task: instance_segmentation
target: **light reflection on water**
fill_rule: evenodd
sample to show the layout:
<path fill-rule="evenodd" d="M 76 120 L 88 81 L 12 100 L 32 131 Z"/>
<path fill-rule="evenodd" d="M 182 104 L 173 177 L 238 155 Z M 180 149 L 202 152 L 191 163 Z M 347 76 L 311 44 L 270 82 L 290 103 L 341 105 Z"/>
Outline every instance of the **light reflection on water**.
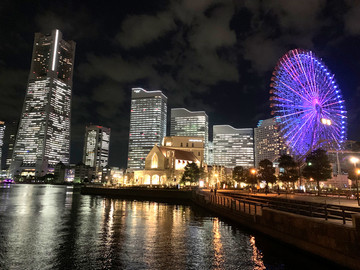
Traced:
<path fill-rule="evenodd" d="M 301 264 L 297 264 L 298 254 L 266 238 L 252 235 L 236 226 L 228 224 L 200 209 L 190 206 L 144 201 L 132 201 L 80 195 L 78 190 L 63 186 L 27 185 L 14 185 L 0 188 L 0 269 L 246 269 L 301 269 L 308 264 L 319 269 L 329 269 L 329 266 L 303 255 Z"/>

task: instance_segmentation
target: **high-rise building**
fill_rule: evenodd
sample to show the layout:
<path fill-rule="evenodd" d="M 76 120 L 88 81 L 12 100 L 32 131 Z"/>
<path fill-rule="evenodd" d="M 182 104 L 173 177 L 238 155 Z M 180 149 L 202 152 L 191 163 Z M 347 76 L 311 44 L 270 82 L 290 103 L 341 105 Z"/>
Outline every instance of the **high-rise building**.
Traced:
<path fill-rule="evenodd" d="M 10 170 L 11 175 L 18 175 L 23 174 L 41 176 L 45 174 L 60 161 L 65 164 L 69 164 L 70 148 L 70 128 L 72 81 L 74 65 L 75 46 L 75 42 L 71 41 L 66 41 L 62 39 L 62 33 L 58 30 L 53 30 L 51 34 L 45 35 L 41 33 L 36 33 L 34 41 L 31 65 L 26 93 L 15 144 L 14 149 L 12 162 Z"/>
<path fill-rule="evenodd" d="M 287 148 L 282 139 L 279 133 L 275 118 L 272 118 L 264 120 L 260 120 L 257 126 L 254 130 L 255 140 L 255 166 L 258 167 L 259 162 L 262 160 L 267 159 L 273 162 L 283 154 L 287 154 L 288 152 Z"/>
<path fill-rule="evenodd" d="M 14 121 L 6 124 L 5 136 L 4 143 L 6 155 L 5 169 L 8 170 L 10 166 L 13 154 L 14 147 L 15 143 L 16 136 L 18 128 L 18 121 Z"/>
<path fill-rule="evenodd" d="M 86 127 L 84 147 L 83 158 L 83 162 L 84 164 L 94 168 L 102 168 L 108 165 L 109 153 L 110 133 L 110 129 L 102 126 L 95 125 L 91 125 Z"/>
<path fill-rule="evenodd" d="M 228 125 L 213 125 L 213 145 L 214 165 L 224 166 L 228 168 L 233 168 L 237 166 L 240 166 L 248 168 L 254 166 L 254 134 L 252 128 L 242 128 L 238 129 Z"/>
<path fill-rule="evenodd" d="M 209 141 L 208 144 L 208 163 L 206 164 L 211 165 L 215 164 L 214 163 L 214 154 L 213 149 L 214 151 L 214 146 L 212 141 Z"/>
<path fill-rule="evenodd" d="M 4 121 L 0 121 L 0 171 L 2 168 L 2 157 L 4 141 L 5 130 L 6 128 L 5 123 Z"/>
<path fill-rule="evenodd" d="M 129 144 L 127 169 L 136 170 L 144 169 L 145 165 L 145 159 L 148 154 L 155 144 L 160 145 L 166 134 L 167 104 L 167 97 L 160 91 L 147 91 L 141 88 L 132 88 L 130 121 Z"/>
<path fill-rule="evenodd" d="M 205 162 L 208 163 L 208 117 L 205 111 L 190 111 L 184 108 L 172 108 L 171 111 L 171 123 L 170 136 L 195 136 L 204 138 L 204 143 L 205 147 L 204 156 Z"/>

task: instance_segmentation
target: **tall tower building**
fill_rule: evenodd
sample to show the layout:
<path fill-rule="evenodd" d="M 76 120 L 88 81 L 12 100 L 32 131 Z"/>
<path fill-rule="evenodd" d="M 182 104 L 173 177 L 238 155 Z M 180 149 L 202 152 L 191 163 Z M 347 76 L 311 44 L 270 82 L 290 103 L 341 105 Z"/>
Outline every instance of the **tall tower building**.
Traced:
<path fill-rule="evenodd" d="M 91 125 L 86 127 L 84 147 L 83 158 L 83 162 L 84 164 L 94 168 L 102 168 L 108 165 L 109 153 L 110 133 L 110 129 L 102 126 L 95 125 Z"/>
<path fill-rule="evenodd" d="M 272 118 L 264 120 L 260 120 L 257 126 L 254 131 L 255 139 L 255 166 L 258 167 L 259 162 L 262 160 L 267 159 L 273 162 L 275 160 L 283 154 L 289 153 L 288 152 L 287 148 L 282 139 L 278 131 L 275 118 Z"/>
<path fill-rule="evenodd" d="M 206 163 L 209 163 L 208 156 L 208 117 L 205 111 L 190 111 L 184 108 L 172 108 L 171 111 L 171 123 L 170 136 L 193 136 L 202 137 L 204 140 L 205 151 L 204 152 L 204 158 Z"/>
<path fill-rule="evenodd" d="M 5 145 L 6 155 L 5 169 L 9 169 L 11 162 L 12 159 L 15 142 L 17 132 L 18 128 L 18 121 L 14 121 L 6 124 L 5 137 L 4 141 Z"/>
<path fill-rule="evenodd" d="M 0 171 L 2 168 L 2 156 L 3 152 L 4 138 L 6 126 L 5 127 L 5 122 L 1 121 L 0 122 Z"/>
<path fill-rule="evenodd" d="M 58 30 L 53 30 L 51 34 L 46 35 L 39 33 L 35 34 L 31 64 L 26 93 L 15 144 L 10 172 L 12 176 L 24 173 L 28 175 L 43 176 L 60 161 L 65 164 L 69 164 L 70 148 L 70 128 L 72 81 L 74 64 L 75 48 L 75 42 L 71 41 L 66 41 L 62 39 L 62 33 Z"/>
<path fill-rule="evenodd" d="M 130 121 L 129 144 L 127 169 L 137 170 L 144 169 L 145 165 L 145 159 L 148 154 L 155 144 L 160 145 L 166 134 L 167 104 L 167 97 L 160 91 L 147 91 L 141 88 L 132 88 Z"/>
<path fill-rule="evenodd" d="M 234 168 L 236 166 L 240 166 L 248 168 L 254 166 L 254 133 L 252 128 L 242 128 L 238 129 L 228 125 L 213 125 L 213 145 L 214 165 L 218 165 L 223 166 L 230 168 Z"/>

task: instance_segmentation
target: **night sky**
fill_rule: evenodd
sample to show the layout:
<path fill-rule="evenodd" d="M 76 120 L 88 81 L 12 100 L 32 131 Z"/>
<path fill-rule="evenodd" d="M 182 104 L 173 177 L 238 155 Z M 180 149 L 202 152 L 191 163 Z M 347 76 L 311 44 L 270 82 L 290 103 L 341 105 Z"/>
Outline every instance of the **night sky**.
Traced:
<path fill-rule="evenodd" d="M 64 40 L 74 40 L 77 44 L 73 82 L 71 162 L 76 163 L 81 160 L 85 126 L 90 123 L 106 126 L 112 129 L 111 139 L 110 166 L 126 167 L 131 87 L 140 87 L 150 90 L 162 90 L 168 98 L 168 121 L 171 108 L 184 107 L 190 110 L 205 110 L 209 116 L 211 135 L 213 124 L 228 124 L 238 128 L 255 127 L 260 119 L 270 118 L 269 100 L 270 78 L 278 59 L 290 49 L 299 48 L 311 50 L 324 61 L 333 73 L 342 91 L 348 112 L 348 139 L 359 140 L 360 92 L 360 1 L 293 0 L 267 1 L 251 0 L 247 1 L 205 0 L 118 1 L 114 3 L 103 1 L 31 1 L 1 0 L 0 8 L 0 120 L 9 121 L 19 120 L 24 99 L 31 59 L 34 32 L 48 33 L 55 28 L 62 30 Z"/>

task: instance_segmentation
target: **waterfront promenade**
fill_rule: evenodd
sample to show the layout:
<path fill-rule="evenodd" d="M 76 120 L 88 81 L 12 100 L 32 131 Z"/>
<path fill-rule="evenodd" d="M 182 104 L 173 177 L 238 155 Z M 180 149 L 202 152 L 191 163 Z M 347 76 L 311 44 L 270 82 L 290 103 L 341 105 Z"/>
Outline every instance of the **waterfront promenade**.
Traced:
<path fill-rule="evenodd" d="M 284 194 L 286 193 L 280 193 L 280 195 L 276 193 L 267 193 L 269 194 L 261 193 L 252 193 L 241 191 L 233 190 L 229 190 L 223 189 L 225 190 L 218 190 L 218 193 L 227 192 L 232 192 L 238 194 L 243 194 L 262 197 L 277 198 L 302 201 L 318 203 L 340 205 L 352 207 L 359 207 L 357 202 L 356 197 L 347 198 L 344 196 L 332 195 L 324 193 L 317 196 L 313 194 L 303 193 L 304 194 L 298 193 L 295 194 L 293 193 Z M 209 192 L 211 190 L 204 190 Z"/>

